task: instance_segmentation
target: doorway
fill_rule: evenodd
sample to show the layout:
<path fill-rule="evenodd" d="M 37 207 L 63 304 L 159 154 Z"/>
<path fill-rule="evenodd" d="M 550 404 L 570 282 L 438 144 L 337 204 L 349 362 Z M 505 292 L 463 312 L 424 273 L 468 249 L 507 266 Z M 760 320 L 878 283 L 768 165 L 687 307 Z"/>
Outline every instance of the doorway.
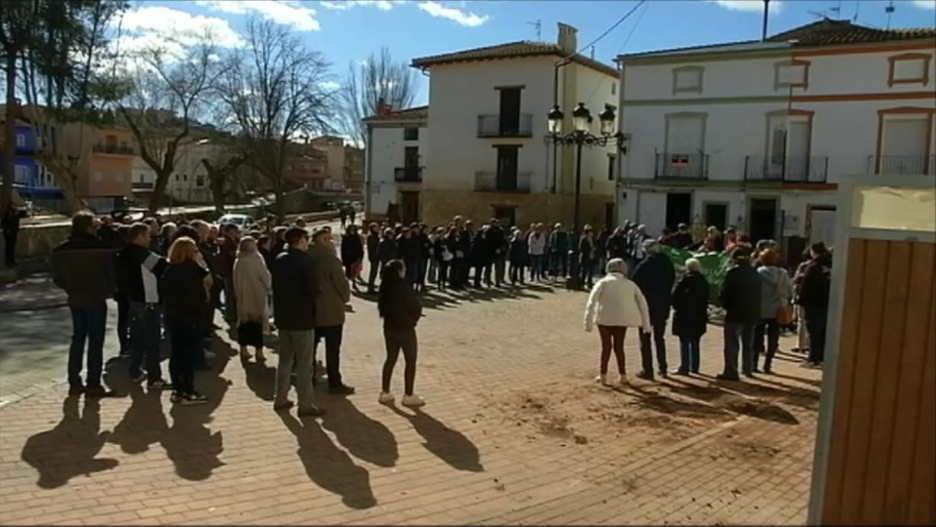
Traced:
<path fill-rule="evenodd" d="M 615 203 L 606 203 L 605 207 L 604 222 L 604 227 L 613 232 L 615 225 L 614 219 L 615 213 Z"/>
<path fill-rule="evenodd" d="M 497 146 L 497 161 L 496 190 L 503 191 L 517 191 L 518 161 L 519 146 Z"/>
<path fill-rule="evenodd" d="M 776 228 L 778 219 L 777 214 L 777 198 L 750 198 L 749 203 L 750 210 L 748 223 L 749 225 L 748 233 L 752 243 L 756 244 L 759 240 L 776 240 Z"/>
<path fill-rule="evenodd" d="M 512 206 L 493 206 L 493 217 L 497 219 L 503 228 L 508 228 L 514 226 L 515 224 L 516 207 Z"/>
<path fill-rule="evenodd" d="M 727 227 L 728 209 L 728 204 L 724 203 L 712 203 L 708 202 L 704 204 L 704 221 L 706 226 L 715 226 L 719 231 L 724 232 Z"/>
<path fill-rule="evenodd" d="M 519 136 L 521 92 L 521 88 L 501 88 L 500 93 L 499 135 L 503 137 Z"/>
<path fill-rule="evenodd" d="M 834 246 L 834 239 L 836 215 L 836 206 L 809 205 L 807 209 L 807 222 L 808 222 L 806 235 L 810 243 L 823 242 L 829 247 Z"/>
<path fill-rule="evenodd" d="M 691 224 L 692 193 L 668 193 L 666 196 L 666 216 L 665 227 L 675 230 L 679 223 Z"/>
<path fill-rule="evenodd" d="M 420 220 L 419 192 L 415 191 L 400 191 L 402 224 L 407 225 Z"/>

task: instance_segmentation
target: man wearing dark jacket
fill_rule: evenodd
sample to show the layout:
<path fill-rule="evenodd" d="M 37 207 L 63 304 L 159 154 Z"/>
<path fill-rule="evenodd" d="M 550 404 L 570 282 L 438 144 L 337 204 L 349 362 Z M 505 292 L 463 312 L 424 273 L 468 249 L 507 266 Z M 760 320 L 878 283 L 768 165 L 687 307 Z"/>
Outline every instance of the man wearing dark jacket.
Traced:
<path fill-rule="evenodd" d="M 5 266 L 12 267 L 16 265 L 15 258 L 15 252 L 20 226 L 20 220 L 26 216 L 26 211 L 15 208 L 11 203 L 4 210 L 0 222 L 2 229 L 4 239 L 5 255 Z"/>
<path fill-rule="evenodd" d="M 647 300 L 652 328 L 652 340 L 656 347 L 658 370 L 661 376 L 667 377 L 667 360 L 665 346 L 665 331 L 671 307 L 673 286 L 675 281 L 675 270 L 669 258 L 661 252 L 659 243 L 653 240 L 648 240 L 643 243 L 641 248 L 648 256 L 642 260 L 633 273 L 633 279 Z M 642 370 L 637 376 L 646 379 L 653 379 L 654 375 L 652 355 L 651 334 L 640 330 L 640 348 L 642 360 Z"/>
<path fill-rule="evenodd" d="M 805 264 L 801 280 L 798 286 L 797 295 L 797 304 L 803 307 L 803 314 L 810 341 L 809 356 L 805 366 L 818 367 L 823 363 L 826 338 L 827 318 L 831 281 L 832 257 L 824 243 L 816 242 L 811 245 L 810 250 L 811 260 Z"/>
<path fill-rule="evenodd" d="M 501 287 L 505 277 L 505 268 L 508 246 L 507 237 L 497 218 L 492 218 L 487 236 L 489 247 L 489 251 L 493 264 L 494 280 L 496 287 Z"/>
<path fill-rule="evenodd" d="M 606 244 L 607 256 L 608 260 L 617 258 L 626 260 L 627 254 L 627 239 L 624 233 L 624 227 L 617 227 L 609 238 Z"/>
<path fill-rule="evenodd" d="M 127 245 L 117 253 L 115 260 L 118 286 L 121 294 L 125 294 L 130 306 L 130 335 L 131 355 L 129 367 L 129 377 L 136 382 L 142 381 L 144 377 L 141 368 L 145 360 L 146 376 L 150 389 L 157 390 L 167 387 L 161 376 L 160 361 L 160 344 L 159 279 L 167 264 L 166 260 L 150 250 L 151 232 L 149 225 L 137 222 L 129 229 Z"/>
<path fill-rule="evenodd" d="M 753 377 L 753 339 L 755 325 L 760 321 L 761 309 L 761 279 L 757 272 L 750 264 L 751 250 L 746 247 L 738 247 L 732 253 L 733 267 L 726 272 L 720 295 L 720 300 L 725 311 L 724 332 L 724 371 L 716 377 L 719 379 L 735 381 L 740 380 L 738 369 L 738 356 L 740 351 L 742 373 L 749 377 Z"/>
<path fill-rule="evenodd" d="M 72 218 L 72 236 L 53 250 L 50 260 L 54 282 L 66 291 L 73 324 L 73 333 L 69 350 L 68 369 L 69 395 L 84 394 L 89 397 L 101 397 L 110 394 L 102 385 L 101 380 L 103 366 L 103 348 L 105 337 L 107 311 L 106 300 L 114 295 L 115 283 L 112 260 L 115 249 L 109 247 L 97 238 L 94 215 L 88 212 L 79 212 Z M 83 385 L 81 377 L 87 341 L 87 377 Z"/>
<path fill-rule="evenodd" d="M 693 243 L 693 239 L 687 224 L 683 223 L 679 223 L 677 232 L 674 237 L 675 239 L 675 247 L 681 250 L 684 250 Z"/>
<path fill-rule="evenodd" d="M 380 235 L 379 227 L 377 223 L 370 223 L 368 233 L 366 239 L 366 244 L 369 267 L 368 289 L 367 290 L 368 294 L 375 294 L 375 283 L 381 267 L 381 261 L 379 257 Z"/>
<path fill-rule="evenodd" d="M 224 304 L 224 314 L 225 320 L 229 323 L 236 323 L 237 319 L 236 304 L 236 299 L 233 281 L 233 269 L 236 258 L 239 239 L 239 230 L 237 226 L 232 224 L 222 226 L 223 243 L 220 250 L 220 272 L 223 282 Z"/>
<path fill-rule="evenodd" d="M 407 280 L 414 289 L 417 282 L 417 276 L 419 268 L 419 257 L 420 251 L 419 242 L 417 238 L 418 234 L 408 227 L 404 227 L 396 241 L 397 245 L 397 254 L 399 258 L 403 260 L 406 266 Z"/>
<path fill-rule="evenodd" d="M 313 404 L 312 374 L 314 337 L 316 318 L 316 300 L 319 290 L 311 258 L 307 253 L 309 246 L 308 234 L 303 228 L 291 227 L 286 231 L 285 238 L 289 248 L 276 258 L 272 275 L 274 303 L 274 318 L 280 337 L 275 382 L 274 411 L 285 411 L 292 407 L 292 403 L 287 399 L 294 362 L 296 366 L 296 384 L 299 404 L 298 417 L 318 417 L 325 413 Z"/>

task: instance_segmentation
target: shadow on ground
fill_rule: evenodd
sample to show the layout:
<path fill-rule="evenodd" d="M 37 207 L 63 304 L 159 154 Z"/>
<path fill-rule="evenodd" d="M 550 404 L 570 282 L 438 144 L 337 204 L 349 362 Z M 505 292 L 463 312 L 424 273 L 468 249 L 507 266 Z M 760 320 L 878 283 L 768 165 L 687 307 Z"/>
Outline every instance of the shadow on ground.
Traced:
<path fill-rule="evenodd" d="M 366 469 L 354 464 L 349 454 L 337 448 L 325 433 L 318 423 L 311 419 L 300 420 L 285 411 L 278 414 L 287 428 L 296 438 L 298 445 L 297 455 L 302 463 L 310 480 L 324 490 L 340 495 L 344 504 L 354 509 L 365 509 L 375 506 L 377 502 L 370 484 L 369 474 Z"/>
<path fill-rule="evenodd" d="M 476 472 L 483 472 L 484 468 L 480 461 L 480 453 L 476 445 L 460 432 L 451 428 L 419 409 L 415 410 L 414 414 L 408 413 L 395 406 L 391 406 L 392 411 L 409 420 L 418 434 L 425 440 L 423 447 L 457 470 Z"/>
<path fill-rule="evenodd" d="M 108 440 L 110 431 L 101 431 L 100 404 L 99 399 L 87 399 L 79 416 L 79 397 L 69 396 L 63 403 L 63 418 L 54 428 L 34 435 L 27 439 L 20 458 L 39 472 L 37 484 L 42 489 L 52 489 L 64 486 L 74 477 L 114 469 L 120 463 L 115 459 L 97 457 Z"/>

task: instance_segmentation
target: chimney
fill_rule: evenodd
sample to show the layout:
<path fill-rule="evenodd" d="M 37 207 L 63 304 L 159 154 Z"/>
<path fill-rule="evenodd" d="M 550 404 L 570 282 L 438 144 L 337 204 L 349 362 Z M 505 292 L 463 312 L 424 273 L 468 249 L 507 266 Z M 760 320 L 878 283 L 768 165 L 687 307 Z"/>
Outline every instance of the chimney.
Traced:
<path fill-rule="evenodd" d="M 562 23 L 558 23 L 558 36 L 557 43 L 560 48 L 567 53 L 572 54 L 577 51 L 577 29 L 569 25 Z"/>
<path fill-rule="evenodd" d="M 376 115 L 380 116 L 387 115 L 391 113 L 392 109 L 389 105 L 387 105 L 384 98 L 379 98 L 377 102 L 375 110 L 376 110 Z"/>

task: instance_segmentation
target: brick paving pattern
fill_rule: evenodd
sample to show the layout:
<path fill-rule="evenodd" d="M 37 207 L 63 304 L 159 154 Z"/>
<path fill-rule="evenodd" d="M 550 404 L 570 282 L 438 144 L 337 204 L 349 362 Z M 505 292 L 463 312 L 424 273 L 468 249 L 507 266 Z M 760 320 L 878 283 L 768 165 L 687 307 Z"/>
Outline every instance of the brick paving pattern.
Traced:
<path fill-rule="evenodd" d="M 167 394 L 151 394 L 122 380 L 123 361 L 109 361 L 107 379 L 128 396 L 99 402 L 67 397 L 63 386 L 43 390 L 0 409 L 0 524 L 448 524 L 626 524 L 803 524 L 805 517 L 821 372 L 797 368 L 792 353 L 778 357 L 777 374 L 742 383 L 714 384 L 713 377 L 721 367 L 721 330 L 713 325 L 703 340 L 703 376 L 651 382 L 633 380 L 630 386 L 611 389 L 594 385 L 599 337 L 581 331 L 585 295 L 539 286 L 522 290 L 431 296 L 421 325 L 417 390 L 429 403 L 420 411 L 380 406 L 376 400 L 384 351 L 379 319 L 371 299 L 354 298 L 345 331 L 342 368 L 346 379 L 359 393 L 343 399 L 318 391 L 317 400 L 330 413 L 320 420 L 277 414 L 271 411 L 275 355 L 267 351 L 267 364 L 241 363 L 227 334 L 214 341 L 214 371 L 199 373 L 195 384 L 211 398 L 207 406 L 173 407 Z M 627 370 L 633 379 L 639 363 L 635 334 L 627 335 Z M 675 338 L 668 336 L 671 369 L 678 364 Z M 402 396 L 402 359 L 392 387 Z M 792 339 L 783 339 L 781 349 L 792 347 Z"/>

